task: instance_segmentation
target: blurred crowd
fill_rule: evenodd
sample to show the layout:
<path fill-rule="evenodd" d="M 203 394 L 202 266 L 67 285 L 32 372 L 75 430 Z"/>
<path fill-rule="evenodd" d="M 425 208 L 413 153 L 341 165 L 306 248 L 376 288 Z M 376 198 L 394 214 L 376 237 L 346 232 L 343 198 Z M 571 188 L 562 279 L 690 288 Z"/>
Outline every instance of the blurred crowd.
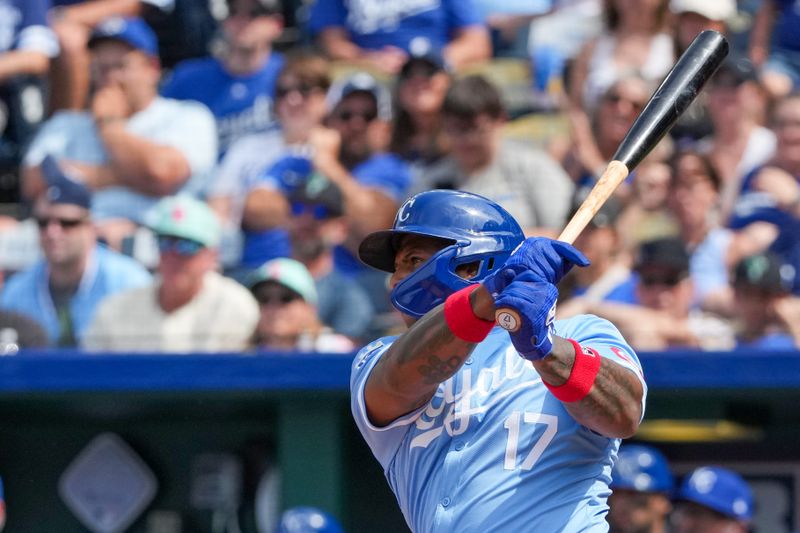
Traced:
<path fill-rule="evenodd" d="M 0 353 L 45 346 L 121 352 L 253 352 L 259 349 L 350 353 L 372 338 L 397 331 L 402 325 L 389 300 L 385 275 L 358 262 L 357 250 L 363 235 L 390 227 L 398 206 L 413 193 L 436 188 L 460 189 L 490 197 L 511 212 L 528 234 L 556 237 L 596 181 L 659 82 L 700 31 L 712 29 L 728 36 L 732 52 L 685 115 L 617 190 L 575 243 L 593 264 L 573 271 L 560 285 L 559 316 L 590 313 L 610 319 L 637 350 L 797 349 L 800 345 L 800 79 L 800 9 L 794 0 L 533 0 L 499 3 L 481 0 L 0 0 Z"/>

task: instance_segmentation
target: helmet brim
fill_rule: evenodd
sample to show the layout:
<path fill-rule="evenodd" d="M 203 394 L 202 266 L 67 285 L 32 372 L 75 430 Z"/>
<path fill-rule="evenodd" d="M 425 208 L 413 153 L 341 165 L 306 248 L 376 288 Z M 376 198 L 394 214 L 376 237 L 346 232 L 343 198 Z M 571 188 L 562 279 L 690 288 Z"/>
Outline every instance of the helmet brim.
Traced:
<path fill-rule="evenodd" d="M 368 266 L 390 273 L 395 272 L 395 256 L 398 250 L 400 238 L 406 235 L 417 235 L 442 242 L 442 247 L 456 243 L 457 239 L 427 231 L 417 231 L 417 228 L 409 228 L 409 231 L 392 229 L 374 232 L 366 236 L 362 241 L 359 247 L 358 253 L 360 260 Z"/>
<path fill-rule="evenodd" d="M 396 252 L 395 245 L 397 236 L 405 234 L 408 232 L 400 232 L 393 230 L 382 230 L 370 234 L 365 237 L 359 245 L 358 254 L 359 258 L 363 263 L 376 269 L 391 273 L 395 271 L 394 262 Z"/>

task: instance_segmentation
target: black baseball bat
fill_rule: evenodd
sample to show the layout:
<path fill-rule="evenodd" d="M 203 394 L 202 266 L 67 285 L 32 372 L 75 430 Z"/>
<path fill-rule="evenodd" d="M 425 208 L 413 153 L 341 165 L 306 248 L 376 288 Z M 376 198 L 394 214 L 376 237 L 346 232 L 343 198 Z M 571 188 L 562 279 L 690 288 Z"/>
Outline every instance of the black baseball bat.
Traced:
<path fill-rule="evenodd" d="M 647 104 L 632 125 L 600 178 L 557 239 L 571 244 L 595 215 L 617 187 L 670 130 L 679 116 L 685 111 L 720 65 L 728 53 L 729 45 L 724 35 L 712 30 L 705 30 L 698 35 L 680 57 L 650 98 Z M 520 318 L 512 309 L 497 309 L 496 314 L 497 324 L 513 332 L 521 325 Z"/>
<path fill-rule="evenodd" d="M 699 34 L 681 56 L 656 90 L 630 128 L 601 177 L 560 235 L 559 240 L 572 243 L 617 187 L 670 130 L 679 116 L 685 111 L 720 65 L 728 53 L 729 45 L 724 35 L 712 30 L 705 30 Z"/>

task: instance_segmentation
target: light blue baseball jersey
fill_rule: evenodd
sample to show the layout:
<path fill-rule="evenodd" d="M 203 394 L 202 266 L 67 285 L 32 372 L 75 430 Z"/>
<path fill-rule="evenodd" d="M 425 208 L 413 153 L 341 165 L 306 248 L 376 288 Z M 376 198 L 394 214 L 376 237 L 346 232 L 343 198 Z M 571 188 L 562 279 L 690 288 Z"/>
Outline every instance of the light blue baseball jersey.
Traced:
<path fill-rule="evenodd" d="M 380 464 L 410 528 L 416 532 L 512 532 L 516 531 L 607 532 L 606 518 L 611 468 L 621 440 L 604 437 L 575 422 L 562 403 L 548 391 L 532 364 L 518 356 L 507 332 L 497 327 L 475 349 L 457 374 L 442 384 L 428 404 L 385 427 L 375 427 L 368 421 L 364 401 L 364 386 L 372 369 L 395 337 L 381 338 L 362 349 L 354 360 L 351 377 L 351 408 L 357 425 Z M 639 360 L 612 323 L 589 314 L 554 322 L 557 335 L 578 341 L 582 346 L 631 370 L 646 388 Z"/>

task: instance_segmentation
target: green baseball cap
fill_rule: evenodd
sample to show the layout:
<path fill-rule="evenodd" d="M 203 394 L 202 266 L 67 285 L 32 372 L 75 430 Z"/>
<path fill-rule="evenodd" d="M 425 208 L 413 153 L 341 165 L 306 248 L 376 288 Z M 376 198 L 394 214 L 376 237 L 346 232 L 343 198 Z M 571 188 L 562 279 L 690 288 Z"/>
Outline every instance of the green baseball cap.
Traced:
<path fill-rule="evenodd" d="M 217 248 L 221 238 L 221 226 L 217 216 L 206 203 L 187 195 L 179 195 L 161 199 L 149 214 L 147 226 L 156 234 L 181 238 L 197 242 L 208 248 Z"/>
<path fill-rule="evenodd" d="M 296 292 L 309 304 L 316 305 L 318 300 L 315 282 L 308 270 L 303 264 L 295 260 L 287 258 L 277 258 L 268 261 L 249 275 L 246 280 L 247 286 L 252 290 L 258 284 L 269 281 L 273 281 L 281 284 Z"/>

